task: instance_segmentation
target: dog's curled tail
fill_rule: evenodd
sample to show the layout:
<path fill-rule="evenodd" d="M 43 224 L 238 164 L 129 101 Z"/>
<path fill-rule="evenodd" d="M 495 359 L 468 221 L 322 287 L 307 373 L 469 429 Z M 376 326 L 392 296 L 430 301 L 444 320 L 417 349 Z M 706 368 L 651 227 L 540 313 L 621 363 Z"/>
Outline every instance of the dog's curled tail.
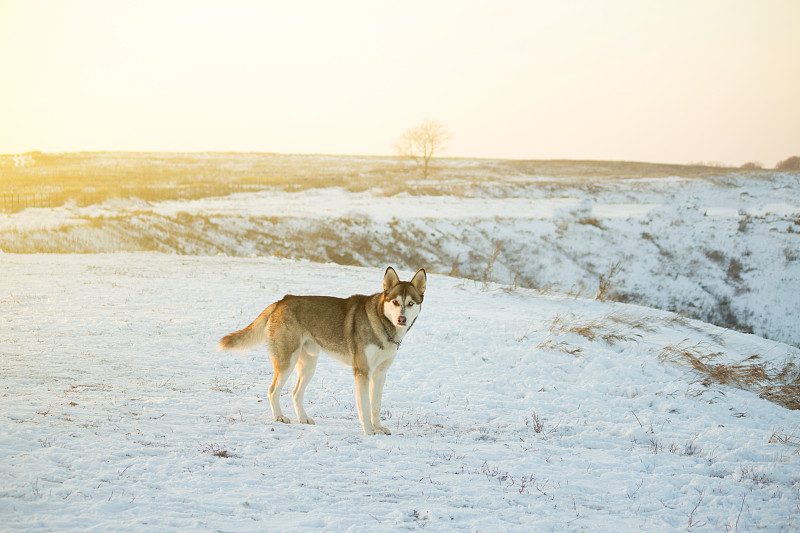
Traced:
<path fill-rule="evenodd" d="M 266 330 L 267 322 L 275 307 L 275 303 L 268 307 L 249 325 L 243 329 L 229 334 L 224 337 L 218 342 L 217 347 L 219 351 L 230 350 L 244 352 L 266 341 Z"/>

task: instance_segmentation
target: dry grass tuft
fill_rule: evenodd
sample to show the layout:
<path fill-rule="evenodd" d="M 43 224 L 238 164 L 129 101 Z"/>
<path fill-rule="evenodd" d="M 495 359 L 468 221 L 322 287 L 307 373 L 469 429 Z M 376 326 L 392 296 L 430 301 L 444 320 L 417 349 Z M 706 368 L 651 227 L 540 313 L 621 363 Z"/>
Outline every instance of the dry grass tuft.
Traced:
<path fill-rule="evenodd" d="M 585 225 L 590 225 L 595 227 L 601 230 L 605 229 L 601 221 L 595 217 L 587 216 L 577 219 L 577 223 Z"/>
<path fill-rule="evenodd" d="M 559 316 L 555 317 L 549 327 L 547 335 L 536 347 L 537 349 L 567 353 L 576 356 L 583 354 L 583 348 L 574 345 L 561 338 L 566 335 L 573 334 L 582 337 L 591 342 L 601 342 L 611 345 L 639 339 L 646 332 L 651 332 L 655 330 L 653 322 L 645 317 L 621 314 L 612 314 L 592 320 L 582 320 L 571 314 L 565 317 Z"/>
<path fill-rule="evenodd" d="M 583 353 L 583 349 L 572 345 L 563 341 L 558 342 L 552 339 L 546 339 L 536 346 L 537 349 L 551 351 L 558 351 L 572 355 L 577 356 Z"/>
<path fill-rule="evenodd" d="M 759 395 L 763 398 L 793 410 L 800 410 L 800 384 L 771 385 L 764 386 Z"/>
<path fill-rule="evenodd" d="M 700 374 L 700 383 L 706 387 L 716 384 L 730 386 L 755 392 L 763 398 L 793 410 L 800 410 L 800 375 L 796 364 L 790 361 L 778 370 L 773 369 L 756 354 L 736 363 L 727 363 L 719 360 L 724 354 L 718 351 L 712 351 L 708 346 L 701 344 L 690 345 L 685 341 L 664 348 L 658 356 L 661 361 L 687 366 Z"/>
<path fill-rule="evenodd" d="M 628 341 L 641 337 L 640 331 L 652 331 L 649 325 L 643 318 L 632 319 L 624 315 L 616 315 L 612 314 L 593 320 L 580 320 L 572 315 L 566 318 L 559 316 L 555 317 L 549 329 L 551 335 L 576 334 L 590 341 L 600 341 L 610 344 Z"/>

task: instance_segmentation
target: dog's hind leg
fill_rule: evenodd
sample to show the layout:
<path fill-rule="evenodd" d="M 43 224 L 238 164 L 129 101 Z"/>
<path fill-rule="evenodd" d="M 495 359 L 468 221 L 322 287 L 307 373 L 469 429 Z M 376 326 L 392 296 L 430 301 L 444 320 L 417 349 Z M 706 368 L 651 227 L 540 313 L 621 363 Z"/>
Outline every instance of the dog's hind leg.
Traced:
<path fill-rule="evenodd" d="M 309 417 L 304 408 L 303 403 L 304 393 L 307 386 L 314 374 L 318 359 L 318 355 L 307 351 L 303 351 L 298 358 L 295 368 L 297 375 L 297 380 L 292 395 L 295 410 L 301 424 L 314 424 L 314 420 Z"/>
<path fill-rule="evenodd" d="M 291 365 L 286 365 L 282 368 L 283 364 L 279 359 L 271 355 L 274 368 L 273 380 L 269 388 L 269 394 L 270 404 L 275 422 L 290 423 L 290 419 L 283 415 L 280 405 L 280 394 L 291 372 Z"/>

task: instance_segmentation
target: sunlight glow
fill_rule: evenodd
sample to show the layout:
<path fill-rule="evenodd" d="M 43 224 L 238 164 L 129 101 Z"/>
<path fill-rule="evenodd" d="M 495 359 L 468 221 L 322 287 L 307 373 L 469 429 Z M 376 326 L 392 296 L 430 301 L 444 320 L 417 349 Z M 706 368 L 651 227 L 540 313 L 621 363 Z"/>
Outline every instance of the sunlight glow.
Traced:
<path fill-rule="evenodd" d="M 200 151 L 219 150 L 301 153 L 392 154 L 392 145 L 407 128 L 430 116 L 454 133 L 445 155 L 464 157 L 618 159 L 685 163 L 714 160 L 737 164 L 758 159 L 768 166 L 800 151 L 800 69 L 800 3 L 788 0 L 637 2 L 628 0 L 551 2 L 540 1 L 480 2 L 252 2 L 145 1 L 141 2 L 2 0 L 0 4 L 0 118 L 0 152 L 106 150 Z"/>

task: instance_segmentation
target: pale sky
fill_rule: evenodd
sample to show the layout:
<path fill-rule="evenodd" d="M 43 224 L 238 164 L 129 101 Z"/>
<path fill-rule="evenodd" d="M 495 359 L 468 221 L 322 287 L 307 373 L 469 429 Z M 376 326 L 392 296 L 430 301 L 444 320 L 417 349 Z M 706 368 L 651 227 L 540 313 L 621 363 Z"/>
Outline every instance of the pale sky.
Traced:
<path fill-rule="evenodd" d="M 387 155 L 404 130 L 430 117 L 453 132 L 444 156 L 528 159 L 598 159 L 682 163 L 711 160 L 736 165 L 757 160 L 767 167 L 800 152 L 800 0 L 709 0 L 395 1 L 342 1 L 0 0 L 0 153 L 115 150 L 146 151 L 231 151 Z"/>

